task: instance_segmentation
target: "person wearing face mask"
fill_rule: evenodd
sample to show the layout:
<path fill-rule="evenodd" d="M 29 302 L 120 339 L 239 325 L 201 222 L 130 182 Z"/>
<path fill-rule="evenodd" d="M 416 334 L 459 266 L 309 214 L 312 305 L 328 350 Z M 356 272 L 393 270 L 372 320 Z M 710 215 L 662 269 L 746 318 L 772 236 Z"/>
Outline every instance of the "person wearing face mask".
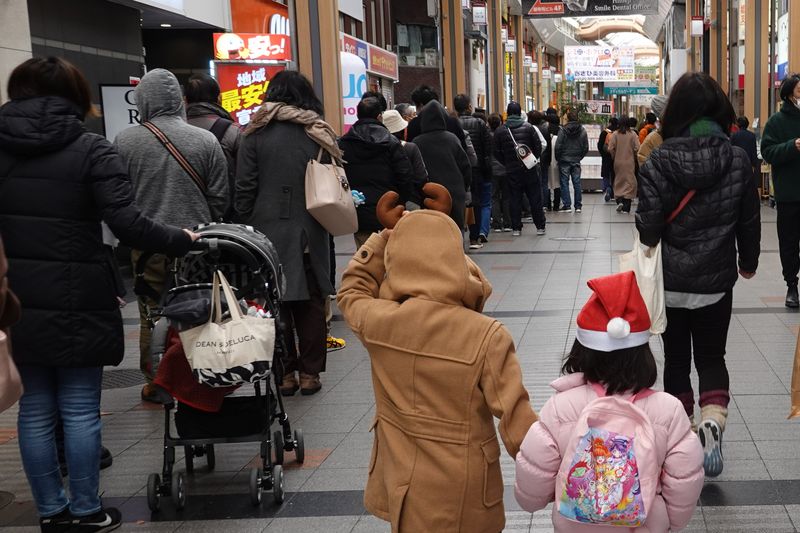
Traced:
<path fill-rule="evenodd" d="M 783 275 L 788 287 L 785 305 L 790 308 L 800 307 L 800 299 L 798 295 L 798 273 L 800 269 L 800 181 L 798 177 L 800 170 L 800 75 L 796 74 L 785 79 L 780 90 L 780 96 L 783 101 L 782 109 L 769 119 L 764 129 L 761 144 L 761 151 L 763 159 L 772 165 L 772 176 L 777 207 L 777 230 Z"/>

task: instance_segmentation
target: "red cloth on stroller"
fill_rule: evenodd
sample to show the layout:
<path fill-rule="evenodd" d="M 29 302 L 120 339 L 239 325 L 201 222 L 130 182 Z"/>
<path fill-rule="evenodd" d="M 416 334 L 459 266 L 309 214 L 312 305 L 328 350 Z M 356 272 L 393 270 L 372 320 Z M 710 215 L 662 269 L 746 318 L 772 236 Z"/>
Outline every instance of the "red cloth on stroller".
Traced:
<path fill-rule="evenodd" d="M 174 330 L 170 330 L 167 342 L 167 349 L 159 366 L 154 383 L 163 388 L 179 401 L 199 410 L 215 413 L 221 410 L 224 398 L 240 387 L 211 387 L 198 383 L 193 375 L 178 335 Z"/>

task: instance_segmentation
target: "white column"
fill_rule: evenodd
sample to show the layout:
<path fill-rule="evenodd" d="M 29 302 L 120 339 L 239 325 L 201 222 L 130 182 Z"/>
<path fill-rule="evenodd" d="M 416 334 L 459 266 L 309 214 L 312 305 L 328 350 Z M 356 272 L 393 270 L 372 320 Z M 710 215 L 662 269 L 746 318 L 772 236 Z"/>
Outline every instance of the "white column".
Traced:
<path fill-rule="evenodd" d="M 8 100 L 7 91 L 7 84 L 10 73 L 16 66 L 32 56 L 32 51 L 28 13 L 27 0 L 0 0 L 0 42 L 0 104 Z"/>

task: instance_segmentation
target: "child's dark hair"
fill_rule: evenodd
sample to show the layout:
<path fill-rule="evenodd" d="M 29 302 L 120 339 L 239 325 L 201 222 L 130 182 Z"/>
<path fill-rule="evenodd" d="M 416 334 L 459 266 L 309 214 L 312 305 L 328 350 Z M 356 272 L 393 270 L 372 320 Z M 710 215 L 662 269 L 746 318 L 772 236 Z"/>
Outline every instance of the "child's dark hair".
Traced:
<path fill-rule="evenodd" d="M 608 352 L 604 352 L 587 348 L 576 340 L 562 367 L 562 374 L 568 374 L 583 372 L 588 381 L 599 383 L 605 386 L 609 395 L 630 392 L 635 393 L 653 386 L 657 378 L 657 368 L 655 359 L 648 344 L 635 347 Z"/>

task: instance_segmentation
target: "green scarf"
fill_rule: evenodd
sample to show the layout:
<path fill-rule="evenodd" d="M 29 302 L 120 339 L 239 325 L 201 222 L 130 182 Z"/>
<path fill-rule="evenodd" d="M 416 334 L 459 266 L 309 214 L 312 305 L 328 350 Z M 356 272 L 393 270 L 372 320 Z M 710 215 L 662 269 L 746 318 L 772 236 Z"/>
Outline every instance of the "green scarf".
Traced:
<path fill-rule="evenodd" d="M 689 125 L 689 137 L 720 137 L 727 138 L 727 135 L 723 131 L 720 125 L 711 119 L 707 118 L 702 118 Z"/>

